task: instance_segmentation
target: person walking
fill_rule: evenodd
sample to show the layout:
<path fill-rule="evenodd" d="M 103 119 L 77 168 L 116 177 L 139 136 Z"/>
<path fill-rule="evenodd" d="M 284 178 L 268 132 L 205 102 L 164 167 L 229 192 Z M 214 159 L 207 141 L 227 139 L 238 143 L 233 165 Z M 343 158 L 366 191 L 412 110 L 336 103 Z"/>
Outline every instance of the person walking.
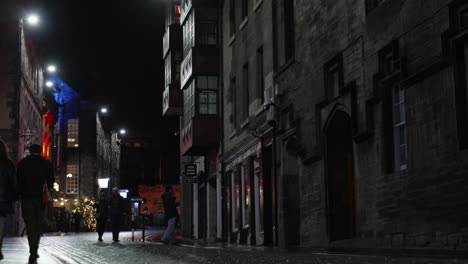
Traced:
<path fill-rule="evenodd" d="M 73 213 L 73 216 L 74 230 L 76 234 L 80 233 L 80 229 L 82 217 L 83 216 L 80 210 L 76 209 L 75 210 Z"/>
<path fill-rule="evenodd" d="M 112 193 L 109 204 L 110 216 L 111 225 L 113 237 L 113 241 L 116 242 L 120 242 L 119 237 L 121 221 L 124 209 L 124 201 L 123 197 L 121 197 L 119 193 L 119 189 L 116 187 L 112 188 Z"/>
<path fill-rule="evenodd" d="M 168 224 L 166 229 L 161 240 L 164 244 L 170 243 L 174 243 L 175 241 L 174 235 L 173 235 L 176 224 L 178 218 L 178 214 L 177 207 L 181 203 L 177 202 L 173 192 L 172 185 L 167 185 L 165 191 L 162 195 L 163 203 L 165 214 L 166 219 Z"/>
<path fill-rule="evenodd" d="M 96 209 L 97 231 L 98 235 L 98 241 L 101 242 L 103 241 L 102 237 L 104 233 L 109 213 L 109 204 L 107 199 L 106 192 L 102 189 L 99 196 L 99 200 L 95 204 L 94 206 Z"/>
<path fill-rule="evenodd" d="M 5 224 L 7 216 L 14 213 L 13 202 L 15 196 L 14 191 L 16 187 L 15 166 L 8 156 L 8 151 L 6 145 L 4 141 L 0 140 L 0 260 L 4 259 L 1 249 L 2 249 L 2 244 L 5 231 Z"/>
<path fill-rule="evenodd" d="M 22 159 L 18 164 L 17 173 L 18 194 L 21 200 L 23 218 L 25 223 L 30 251 L 29 263 L 36 263 L 38 249 L 44 222 L 45 204 L 43 201 L 43 194 L 44 188 L 52 188 L 54 181 L 54 173 L 53 166 L 51 163 L 41 156 L 41 145 L 34 144 L 29 147 L 30 155 Z"/>

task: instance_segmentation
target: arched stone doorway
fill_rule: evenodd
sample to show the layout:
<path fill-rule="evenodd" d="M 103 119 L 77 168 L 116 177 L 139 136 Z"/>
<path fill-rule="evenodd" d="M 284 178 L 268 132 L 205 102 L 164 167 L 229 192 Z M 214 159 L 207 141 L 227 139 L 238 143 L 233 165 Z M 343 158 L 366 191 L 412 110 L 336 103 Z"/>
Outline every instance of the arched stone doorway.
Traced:
<path fill-rule="evenodd" d="M 354 237 L 356 233 L 355 220 L 355 207 L 354 164 L 351 119 L 348 114 L 341 110 L 337 110 L 332 116 L 325 127 L 326 143 L 326 176 L 328 211 L 328 228 L 329 236 L 331 241 L 347 239 Z"/>

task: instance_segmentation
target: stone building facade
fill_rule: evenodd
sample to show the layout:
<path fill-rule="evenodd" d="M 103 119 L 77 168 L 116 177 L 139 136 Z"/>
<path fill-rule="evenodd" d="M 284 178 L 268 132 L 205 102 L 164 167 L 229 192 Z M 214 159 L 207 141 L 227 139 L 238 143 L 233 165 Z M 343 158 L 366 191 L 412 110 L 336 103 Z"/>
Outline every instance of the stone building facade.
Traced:
<path fill-rule="evenodd" d="M 468 24 L 468 6 L 466 1 L 407 1 L 403 0 L 371 1 L 358 0 L 318 1 L 297 0 L 293 1 L 277 0 L 273 17 L 275 29 L 275 119 L 277 124 L 278 172 L 279 241 L 281 246 L 422 249 L 466 250 L 468 200 L 466 195 L 468 154 L 466 149 L 468 56 L 467 32 Z"/>
<path fill-rule="evenodd" d="M 205 157 L 218 163 L 216 177 L 208 177 L 208 183 L 216 187 L 216 205 L 202 193 L 194 183 L 193 193 L 183 190 L 188 203 L 193 202 L 189 216 L 194 220 L 202 214 L 203 227 L 218 238 L 233 243 L 256 245 L 278 245 L 283 248 L 297 247 L 314 248 L 350 248 L 467 250 L 467 190 L 468 100 L 468 4 L 462 0 L 418 1 L 398 0 L 341 0 L 337 1 L 277 0 L 255 0 L 219 1 L 221 51 L 219 92 L 222 129 L 219 156 Z M 182 162 L 206 164 L 204 157 L 191 154 L 182 158 Z M 194 238 L 214 239 L 196 229 Z M 187 59 L 181 65 L 182 81 Z M 185 142 L 181 141 L 182 154 L 186 153 Z M 193 227 L 195 222 L 187 222 Z"/>
<path fill-rule="evenodd" d="M 28 147 L 32 144 L 41 144 L 42 142 L 44 120 L 43 115 L 47 110 L 44 101 L 44 74 L 34 42 L 30 26 L 22 20 L 21 13 L 23 3 L 15 1 L 8 1 L 8 3 L 3 3 L 0 12 L 0 95 L 0 139 L 5 141 L 10 152 L 10 158 L 16 163 L 29 153 Z M 16 214 L 8 220 L 8 235 L 17 234 L 23 227 L 19 203 L 16 203 Z"/>
<path fill-rule="evenodd" d="M 273 87 L 274 66 L 273 61 L 274 49 L 273 40 L 273 25 L 272 21 L 273 9 L 272 1 L 240 1 L 230 0 L 223 1 L 222 12 L 222 25 L 223 29 L 222 48 L 222 54 L 223 62 L 221 68 L 223 75 L 223 89 L 221 95 L 223 99 L 223 167 L 223 188 L 224 218 L 222 232 L 223 237 L 232 243 L 236 243 L 256 245 L 273 245 L 277 243 L 275 208 L 275 197 L 273 177 L 273 127 L 267 118 L 268 114 L 267 107 L 271 102 L 271 94 Z"/>
<path fill-rule="evenodd" d="M 30 28 L 21 18 L 21 3 L 6 3 L 2 8 L 0 26 L 0 32 L 3 41 L 0 47 L 0 52 L 2 59 L 0 62 L 0 136 L 8 145 L 11 152 L 11 157 L 15 162 L 24 157 L 27 153 L 27 146 L 32 143 L 41 144 L 43 120 L 42 118 L 43 110 L 44 76 L 43 70 L 39 62 L 39 58 L 31 35 Z"/>
<path fill-rule="evenodd" d="M 109 178 L 108 188 L 116 187 L 120 187 L 120 140 L 117 132 L 112 131 L 103 124 L 103 117 L 98 113 L 98 109 L 95 101 L 91 100 L 80 100 L 79 133 L 79 137 L 80 143 L 78 148 L 79 154 L 79 194 L 80 198 L 96 198 L 99 190 L 98 179 L 105 178 Z"/>
<path fill-rule="evenodd" d="M 115 186 L 118 187 L 120 186 L 120 140 L 117 132 L 110 130 L 103 125 L 103 116 L 96 111 L 96 157 L 97 179 L 108 179 L 108 188 L 110 189 Z"/>

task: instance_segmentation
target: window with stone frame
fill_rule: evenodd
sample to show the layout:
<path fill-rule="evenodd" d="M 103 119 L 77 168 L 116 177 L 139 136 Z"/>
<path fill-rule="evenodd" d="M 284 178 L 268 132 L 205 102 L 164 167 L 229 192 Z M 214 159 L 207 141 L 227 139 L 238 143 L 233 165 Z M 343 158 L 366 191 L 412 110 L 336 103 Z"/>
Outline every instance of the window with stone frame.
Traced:
<path fill-rule="evenodd" d="M 198 76 L 197 79 L 198 108 L 198 113 L 202 115 L 216 115 L 218 112 L 218 76 Z"/>
<path fill-rule="evenodd" d="M 294 10 L 294 2 L 296 1 L 290 0 L 283 0 L 284 14 L 284 30 L 285 46 L 284 44 L 285 52 L 285 57 L 286 61 L 288 61 L 294 57 L 295 49 L 295 42 L 294 25 L 295 21 Z"/>
<path fill-rule="evenodd" d="M 248 17 L 248 13 L 249 9 L 248 11 L 249 0 L 241 0 L 242 5 L 241 8 L 242 14 L 241 12 L 242 17 L 242 21 L 246 19 Z"/>
<path fill-rule="evenodd" d="M 325 93 L 327 100 L 331 101 L 332 100 L 340 95 L 340 91 L 344 84 L 343 68 L 342 57 L 341 52 L 324 65 L 324 75 L 325 89 Z"/>
<path fill-rule="evenodd" d="M 375 9 L 376 8 L 385 1 L 387 0 L 365 0 L 366 10 L 367 13 Z"/>
<path fill-rule="evenodd" d="M 229 18 L 230 34 L 231 36 L 235 34 L 236 30 L 236 26 L 235 9 L 235 1 L 237 0 L 230 0 L 229 5 Z"/>
<path fill-rule="evenodd" d="M 243 105 L 242 114 L 243 120 L 244 120 L 248 119 L 249 115 L 250 94 L 249 87 L 249 67 L 247 62 L 243 67 L 242 70 L 242 75 L 243 95 Z"/>
<path fill-rule="evenodd" d="M 392 89 L 393 97 L 392 95 L 393 113 L 393 124 L 394 132 L 393 130 L 394 137 L 395 169 L 402 171 L 407 169 L 407 150 L 406 121 L 405 98 L 405 90 L 398 85 L 395 85 Z"/>
<path fill-rule="evenodd" d="M 456 115 L 459 143 L 460 148 L 464 149 L 468 147 L 468 34 L 467 30 L 468 26 L 468 3 L 465 3 L 457 5 L 452 5 L 451 16 L 454 16 L 452 21 L 456 22 L 452 26 L 457 37 L 454 41 L 454 57 L 456 61 L 455 68 L 455 97 Z"/>
<path fill-rule="evenodd" d="M 379 51 L 379 73 L 381 78 L 386 81 L 382 83 L 384 91 L 382 100 L 383 102 L 382 108 L 383 114 L 383 136 L 384 145 L 385 165 L 387 172 L 403 171 L 407 171 L 407 155 L 408 151 L 407 140 L 406 110 L 405 103 L 406 100 L 404 87 L 400 86 L 400 80 L 397 73 L 400 68 L 399 63 L 400 59 L 399 50 L 399 40 L 394 40 Z"/>
<path fill-rule="evenodd" d="M 290 0 L 278 0 L 277 4 L 275 8 L 276 24 L 276 30 L 275 34 L 276 42 L 277 43 L 274 56 L 276 57 L 275 64 L 275 69 L 281 68 L 286 65 L 294 59 L 295 51 L 295 6 L 294 1 Z"/>
<path fill-rule="evenodd" d="M 79 119 L 69 119 L 67 122 L 67 147 L 70 148 L 75 148 L 79 146 Z"/>
<path fill-rule="evenodd" d="M 201 21 L 197 24 L 196 41 L 198 45 L 216 45 L 218 42 L 218 28 L 217 21 L 212 21 L 209 20 L 205 21 Z"/>
<path fill-rule="evenodd" d="M 261 104 L 263 104 L 265 100 L 264 91 L 265 91 L 264 84 L 264 64 L 263 51 L 263 47 L 260 47 L 257 51 L 257 57 L 256 55 L 257 65 L 257 89 L 258 93 L 257 97 L 261 99 Z"/>
<path fill-rule="evenodd" d="M 467 28 L 468 26 L 468 4 L 464 6 L 465 7 L 461 9 L 459 13 L 459 20 L 460 28 L 463 29 Z"/>
<path fill-rule="evenodd" d="M 236 83 L 236 79 L 237 78 L 233 77 L 230 82 L 230 87 L 231 105 L 231 119 L 234 130 L 237 126 L 237 119 L 238 117 L 237 112 L 238 108 L 237 103 L 237 94 Z"/>
<path fill-rule="evenodd" d="M 66 194 L 78 194 L 78 184 L 79 170 L 79 166 L 75 164 L 68 164 L 66 167 Z"/>

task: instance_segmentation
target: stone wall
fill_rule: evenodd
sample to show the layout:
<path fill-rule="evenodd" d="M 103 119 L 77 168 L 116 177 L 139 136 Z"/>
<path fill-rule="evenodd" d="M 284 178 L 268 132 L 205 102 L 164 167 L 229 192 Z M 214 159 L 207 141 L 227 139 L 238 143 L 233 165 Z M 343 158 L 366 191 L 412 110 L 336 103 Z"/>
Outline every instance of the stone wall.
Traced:
<path fill-rule="evenodd" d="M 385 1 L 378 7 L 366 14 L 364 2 L 356 0 L 322 1 L 295 0 L 295 54 L 293 63 L 283 66 L 277 76 L 278 97 L 280 105 L 278 113 L 279 120 L 284 120 L 283 112 L 291 113 L 298 122 L 294 124 L 296 145 L 299 151 L 293 151 L 280 141 L 279 146 L 283 153 L 289 152 L 298 158 L 296 180 L 279 179 L 299 192 L 300 216 L 300 244 L 304 246 L 391 248 L 432 248 L 452 250 L 466 250 L 468 200 L 466 196 L 468 153 L 459 147 L 456 118 L 455 99 L 454 65 L 444 62 L 444 33 L 450 29 L 449 1 Z M 326 150 L 324 132 L 327 122 L 338 106 L 350 115 L 353 121 L 354 183 L 356 222 L 356 233 L 352 239 L 330 242 L 327 217 L 328 193 L 331 187 L 327 185 L 326 162 Z M 385 80 L 379 80 L 379 51 L 396 42 L 402 68 L 396 80 L 405 88 L 408 163 L 406 172 L 388 171 L 384 125 L 386 121 L 383 117 L 385 96 Z M 339 96 L 331 101 L 325 97 L 324 65 L 337 55 L 342 56 L 343 82 Z M 280 206 L 280 217 L 287 217 L 283 202 Z M 285 129 L 290 125 L 283 122 L 279 125 Z M 286 197 L 283 192 L 280 202 Z"/>

